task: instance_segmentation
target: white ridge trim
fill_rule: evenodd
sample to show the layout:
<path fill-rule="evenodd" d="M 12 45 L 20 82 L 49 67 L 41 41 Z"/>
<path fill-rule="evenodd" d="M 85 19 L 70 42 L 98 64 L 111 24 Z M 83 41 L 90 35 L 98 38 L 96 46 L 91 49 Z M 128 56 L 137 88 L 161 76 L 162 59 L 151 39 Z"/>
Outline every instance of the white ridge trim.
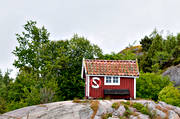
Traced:
<path fill-rule="evenodd" d="M 119 78 L 124 77 L 135 78 L 139 78 L 139 76 L 124 76 L 112 75 L 93 75 L 89 74 L 91 75 L 87 74 L 87 76 L 106 76 L 104 77 L 108 76 L 117 77 L 121 77 Z"/>

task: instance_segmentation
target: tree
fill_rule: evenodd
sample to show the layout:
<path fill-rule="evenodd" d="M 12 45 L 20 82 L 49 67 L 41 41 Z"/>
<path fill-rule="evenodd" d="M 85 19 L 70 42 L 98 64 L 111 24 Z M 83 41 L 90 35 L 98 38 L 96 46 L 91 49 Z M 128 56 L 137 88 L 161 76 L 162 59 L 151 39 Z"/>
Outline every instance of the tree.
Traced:
<path fill-rule="evenodd" d="M 141 38 L 140 44 L 142 45 L 142 51 L 147 52 L 149 49 L 152 43 L 152 40 L 154 39 L 147 37 L 149 36 L 145 36 L 142 40 Z"/>
<path fill-rule="evenodd" d="M 68 57 L 68 61 L 66 66 L 63 70 L 63 74 L 62 77 L 59 77 L 58 82 L 58 84 L 60 88 L 60 93 L 59 93 L 63 99 L 63 100 L 72 99 L 75 97 L 77 97 L 82 98 L 84 95 L 84 80 L 81 79 L 81 74 L 82 60 L 83 58 L 88 59 L 92 59 L 96 57 L 101 57 L 102 55 L 102 50 L 96 45 L 90 43 L 90 41 L 89 41 L 83 37 L 79 37 L 76 33 L 70 40 L 68 40 L 67 46 L 63 46 L 68 49 L 66 53 Z"/>
<path fill-rule="evenodd" d="M 49 37 L 50 33 L 44 28 L 46 27 L 39 28 L 36 26 L 36 22 L 34 21 L 28 21 L 24 26 L 25 31 L 21 33 L 23 34 L 22 35 L 18 34 L 16 34 L 17 40 L 19 44 L 13 52 L 13 53 L 17 58 L 17 60 L 15 60 L 14 65 L 17 68 L 30 67 L 34 70 L 37 71 L 39 70 L 41 64 L 40 64 L 42 60 L 40 58 L 40 53 L 39 51 L 45 43 L 49 42 Z"/>
<path fill-rule="evenodd" d="M 9 101 L 9 91 L 11 88 L 12 83 L 13 79 L 9 77 L 10 73 L 10 70 L 7 70 L 4 75 L 4 77 L 1 72 L 0 70 L 0 114 L 6 112 L 7 110 L 7 104 Z"/>

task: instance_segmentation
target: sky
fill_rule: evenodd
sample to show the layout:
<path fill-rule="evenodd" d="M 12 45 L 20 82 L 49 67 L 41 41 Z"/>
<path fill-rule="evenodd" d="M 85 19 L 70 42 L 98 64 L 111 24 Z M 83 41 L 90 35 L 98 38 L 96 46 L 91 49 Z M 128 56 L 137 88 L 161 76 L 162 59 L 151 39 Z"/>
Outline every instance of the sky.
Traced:
<path fill-rule="evenodd" d="M 47 30 L 51 33 L 50 38 L 52 40 L 62 40 L 69 39 L 76 33 L 86 38 L 91 41 L 91 43 L 97 44 L 103 51 L 105 53 L 118 52 L 130 44 L 137 40 L 136 45 L 140 43 L 139 42 L 145 35 L 149 35 L 155 28 L 160 31 L 160 30 L 164 30 L 165 33 L 170 32 L 176 35 L 180 30 L 180 6 L 180 0 L 0 0 L 0 69 L 4 72 L 8 69 L 12 69 L 11 78 L 16 76 L 17 69 L 12 65 L 15 59 L 15 57 L 12 52 L 18 44 L 17 43 L 15 34 L 23 32 L 23 26 L 28 20 L 32 20 L 37 21 L 38 26 L 45 26 Z"/>

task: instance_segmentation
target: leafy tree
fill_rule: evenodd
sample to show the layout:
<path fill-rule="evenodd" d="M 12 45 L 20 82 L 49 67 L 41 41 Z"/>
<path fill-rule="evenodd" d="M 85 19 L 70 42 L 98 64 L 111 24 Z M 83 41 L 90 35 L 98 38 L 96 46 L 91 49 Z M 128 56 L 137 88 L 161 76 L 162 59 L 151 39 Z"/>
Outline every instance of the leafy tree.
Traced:
<path fill-rule="evenodd" d="M 123 53 L 116 53 L 112 52 L 111 54 L 105 54 L 102 58 L 102 59 L 111 60 L 134 60 L 138 57 L 137 56 L 136 54 L 131 51 L 133 50 L 127 50 L 125 51 L 121 52 Z"/>
<path fill-rule="evenodd" d="M 17 34 L 17 39 L 19 44 L 13 52 L 18 59 L 14 63 L 15 66 L 21 70 L 15 82 L 14 88 L 13 89 L 18 87 L 18 89 L 14 91 L 16 92 L 9 98 L 18 97 L 14 99 L 15 101 L 24 102 L 28 105 L 36 104 L 42 102 L 40 103 L 45 103 L 50 101 L 65 100 L 72 99 L 75 97 L 84 97 L 84 81 L 80 77 L 81 72 L 82 60 L 84 58 L 90 59 L 96 57 L 102 57 L 102 51 L 97 45 L 91 44 L 85 37 L 80 37 L 76 34 L 69 40 L 51 41 L 48 39 L 49 35 L 48 31 L 44 27 L 40 28 L 36 27 L 36 22 L 32 21 L 28 21 L 26 25 L 24 26 L 25 32 L 22 32 L 22 35 Z M 37 99 L 31 101 L 32 96 Z M 24 84 L 24 82 L 32 82 L 28 84 Z M 23 96 L 23 100 L 21 100 Z"/>
<path fill-rule="evenodd" d="M 139 62 L 140 66 L 139 64 L 140 67 L 140 70 L 144 72 L 152 72 L 152 63 L 153 65 L 152 61 L 152 57 L 149 56 L 148 53 L 145 53 L 141 56 L 140 56 L 139 60 L 140 58 Z M 159 70 L 158 68 L 157 70 Z"/>
<path fill-rule="evenodd" d="M 44 28 L 46 27 L 39 28 L 36 26 L 36 22 L 34 21 L 28 21 L 24 26 L 25 31 L 21 33 L 23 34 L 22 35 L 18 34 L 16 34 L 17 40 L 19 44 L 13 52 L 13 53 L 17 58 L 14 63 L 14 66 L 18 68 L 22 68 L 26 66 L 31 68 L 36 71 L 40 68 L 41 64 L 40 64 L 42 60 L 40 58 L 40 52 L 39 52 L 43 45 L 44 44 L 48 42 L 49 42 L 49 37 L 50 33 Z"/>
<path fill-rule="evenodd" d="M 156 51 L 158 52 L 155 52 L 154 56 L 152 58 L 153 65 L 152 66 L 152 71 L 154 72 L 158 72 L 160 68 L 161 70 L 165 64 L 166 66 L 166 62 L 167 64 L 168 62 L 172 56 L 171 55 L 171 54 L 166 53 L 168 52 L 163 51 L 159 52 L 161 51 Z"/>
<path fill-rule="evenodd" d="M 5 113 L 7 110 L 6 102 L 4 98 L 0 97 L 0 114 Z"/>
<path fill-rule="evenodd" d="M 149 36 L 145 36 L 142 40 L 141 38 L 140 44 L 142 45 L 142 51 L 147 52 L 149 49 L 152 43 L 153 39 L 148 37 Z"/>
<path fill-rule="evenodd" d="M 7 111 L 7 104 L 9 100 L 8 98 L 9 96 L 9 90 L 11 89 L 12 81 L 13 79 L 9 77 L 10 73 L 10 70 L 7 70 L 4 75 L 4 77 L 1 72 L 0 70 L 0 113 L 3 113 Z"/>
<path fill-rule="evenodd" d="M 79 37 L 76 33 L 69 41 L 68 39 L 68 43 L 66 47 L 67 48 L 67 52 L 66 53 L 68 57 L 67 67 L 63 69 L 63 76 L 58 79 L 58 84 L 60 88 L 60 94 L 63 100 L 72 99 L 75 97 L 77 97 L 82 98 L 84 95 L 84 80 L 81 79 L 81 72 L 82 60 L 83 58 L 90 59 L 97 57 L 101 57 L 102 55 L 102 51 L 97 45 L 91 44 L 88 40 L 83 37 Z"/>
<path fill-rule="evenodd" d="M 170 36 L 169 34 L 165 40 L 164 40 L 163 44 L 164 48 L 163 51 L 165 51 L 170 54 L 174 53 L 173 52 L 172 48 L 173 50 L 174 48 L 177 44 L 176 36 L 174 36 L 170 34 Z"/>

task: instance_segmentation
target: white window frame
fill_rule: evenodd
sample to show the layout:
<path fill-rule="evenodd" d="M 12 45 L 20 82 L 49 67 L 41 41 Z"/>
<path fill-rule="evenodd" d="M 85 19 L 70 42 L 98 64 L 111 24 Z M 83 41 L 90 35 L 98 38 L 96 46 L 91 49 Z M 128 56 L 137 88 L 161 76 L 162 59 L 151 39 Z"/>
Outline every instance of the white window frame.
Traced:
<path fill-rule="evenodd" d="M 116 76 L 104 76 L 104 85 L 120 85 L 120 77 Z M 118 79 L 118 83 L 113 83 L 113 77 L 117 77 Z M 106 81 L 107 77 L 111 77 L 111 83 L 106 83 Z"/>

